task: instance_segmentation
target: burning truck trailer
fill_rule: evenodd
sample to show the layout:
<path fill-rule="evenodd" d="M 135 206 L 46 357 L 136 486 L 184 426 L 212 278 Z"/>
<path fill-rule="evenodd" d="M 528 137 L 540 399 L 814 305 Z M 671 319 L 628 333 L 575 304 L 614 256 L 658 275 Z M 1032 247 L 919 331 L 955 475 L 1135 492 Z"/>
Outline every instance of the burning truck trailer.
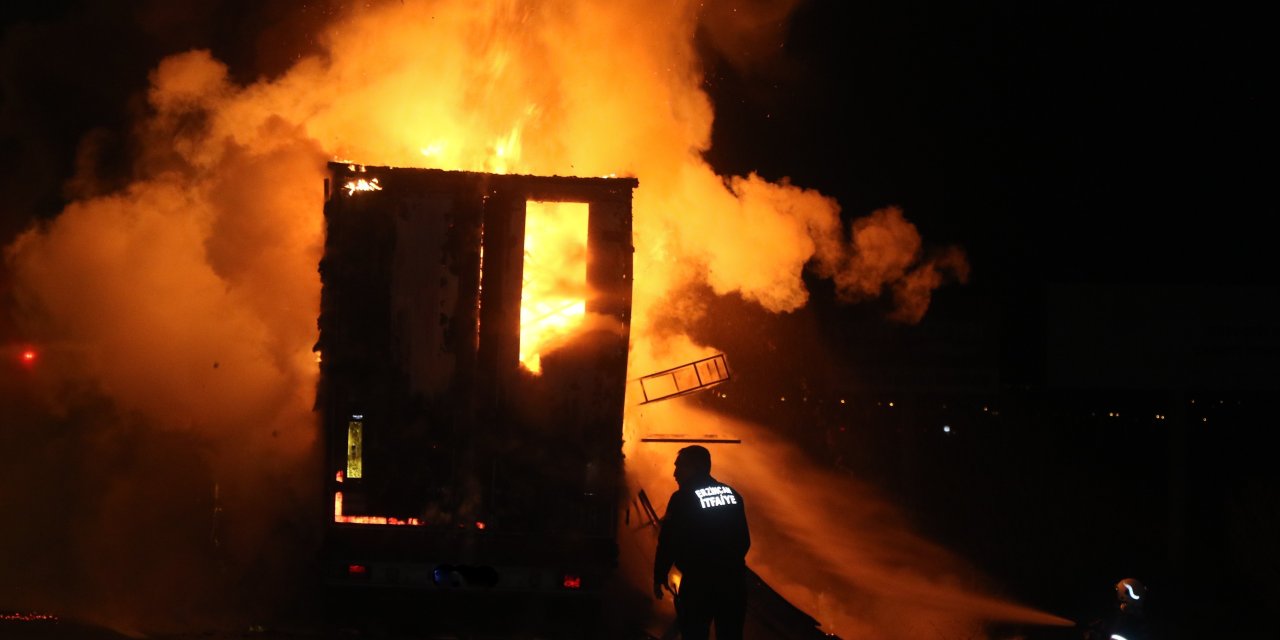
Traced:
<path fill-rule="evenodd" d="M 528 176 L 331 163 L 325 185 L 325 245 L 320 267 L 322 287 L 317 354 L 321 367 L 316 399 L 325 441 L 325 488 L 334 508 L 327 514 L 321 554 L 331 606 L 342 607 L 342 596 L 383 586 L 411 592 L 420 599 L 505 595 L 526 599 L 597 600 L 618 562 L 618 518 L 623 501 L 622 434 L 632 288 L 631 198 L 636 179 Z"/>

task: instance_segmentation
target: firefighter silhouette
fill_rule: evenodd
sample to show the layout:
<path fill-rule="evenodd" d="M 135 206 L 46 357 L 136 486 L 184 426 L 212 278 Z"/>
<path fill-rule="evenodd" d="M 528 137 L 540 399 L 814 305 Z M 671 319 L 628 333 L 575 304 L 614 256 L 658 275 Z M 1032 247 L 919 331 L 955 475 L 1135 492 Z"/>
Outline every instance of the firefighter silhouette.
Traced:
<path fill-rule="evenodd" d="M 673 592 L 682 640 L 705 640 L 714 624 L 716 640 L 740 640 L 743 636 L 746 608 L 746 573 L 745 556 L 750 546 L 750 537 L 742 496 L 734 489 L 711 476 L 711 455 L 705 447 L 694 445 L 682 448 L 676 457 L 674 475 L 679 487 L 670 497 L 661 526 L 654 564 L 654 597 L 661 599 L 664 588 Z M 673 590 L 668 579 L 673 564 L 682 575 L 677 588 Z"/>
<path fill-rule="evenodd" d="M 1116 594 L 1117 605 L 1110 615 L 1091 623 L 1085 633 L 1085 640 L 1150 640 L 1154 637 L 1146 613 L 1147 589 L 1143 583 L 1133 578 L 1126 578 L 1116 583 L 1114 587 Z"/>

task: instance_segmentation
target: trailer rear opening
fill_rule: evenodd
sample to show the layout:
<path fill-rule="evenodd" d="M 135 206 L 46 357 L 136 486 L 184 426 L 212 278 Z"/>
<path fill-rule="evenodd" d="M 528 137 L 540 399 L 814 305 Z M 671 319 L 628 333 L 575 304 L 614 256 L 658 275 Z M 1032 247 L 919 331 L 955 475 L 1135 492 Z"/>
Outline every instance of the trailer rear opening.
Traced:
<path fill-rule="evenodd" d="M 635 179 L 526 176 L 331 163 L 325 187 L 326 244 L 320 267 L 322 290 L 317 353 L 321 364 L 317 400 L 326 442 L 325 486 L 334 507 L 327 517 L 323 551 L 327 585 L 340 588 L 395 587 L 431 592 L 591 594 L 617 564 L 617 529 L 623 490 L 621 438 L 630 322 L 632 269 L 631 200 Z"/>

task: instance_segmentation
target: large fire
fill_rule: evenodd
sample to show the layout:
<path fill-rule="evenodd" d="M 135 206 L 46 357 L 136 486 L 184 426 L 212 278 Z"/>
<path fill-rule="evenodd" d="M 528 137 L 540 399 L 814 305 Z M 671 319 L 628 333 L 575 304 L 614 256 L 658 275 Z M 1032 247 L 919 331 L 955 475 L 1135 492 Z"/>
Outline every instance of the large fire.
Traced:
<path fill-rule="evenodd" d="M 96 434 L 141 424 L 157 433 L 193 433 L 224 487 L 237 482 L 263 514 L 286 513 L 311 494 L 309 466 L 314 455 L 315 338 L 318 303 L 323 171 L 328 160 L 492 172 L 582 176 L 623 175 L 640 179 L 634 198 L 635 277 L 630 369 L 635 376 L 697 359 L 713 349 L 684 335 L 701 305 L 682 296 L 692 289 L 739 295 L 773 312 L 792 311 L 806 304 L 805 268 L 832 279 L 849 299 L 892 297 L 904 321 L 919 321 L 936 286 L 967 274 L 962 253 L 925 254 L 915 227 L 894 209 L 845 225 L 835 200 L 787 181 L 719 174 L 701 158 L 710 145 L 713 113 L 694 44 L 700 25 L 733 30 L 706 17 L 726 15 L 716 2 L 469 0 L 363 2 L 337 13 L 316 38 L 320 52 L 302 56 L 284 73 L 243 84 L 208 50 L 196 49 L 164 57 L 151 72 L 147 115 L 137 128 L 140 157 L 128 187 L 75 200 L 54 220 L 34 226 L 6 248 L 22 328 L 40 344 L 70 345 L 58 354 L 41 353 L 41 368 L 50 396 L 64 400 L 68 389 L 90 389 L 111 401 L 114 412 L 72 411 L 100 422 Z M 525 269 L 557 272 L 555 291 L 525 290 L 521 352 L 526 367 L 537 372 L 539 356 L 583 318 L 590 296 L 583 286 L 582 225 L 571 204 L 545 216 L 532 202 Z M 124 593 L 115 580 L 172 582 L 150 557 L 153 533 L 111 501 L 76 523 L 76 531 L 112 530 L 111 540 L 139 541 L 129 548 L 94 555 L 128 566 L 82 584 L 105 593 Z M 250 557 L 277 532 L 265 519 L 261 529 L 235 531 L 242 539 L 225 547 Z M 350 198 L 379 187 L 373 181 L 346 186 Z M 101 482 L 133 485 L 126 468 Z M 101 597 L 103 618 L 126 615 Z M 153 502 L 135 505 L 139 515 L 153 512 Z M 130 492 L 104 488 L 114 501 Z M 550 218 L 556 233 L 537 234 Z M 762 33 L 748 20 L 743 34 Z M 779 25 L 785 14 L 767 6 Z"/>
<path fill-rule="evenodd" d="M 588 205 L 581 203 L 556 203 L 528 202 L 526 208 L 525 236 L 519 359 L 530 372 L 541 372 L 541 352 L 558 338 L 569 336 L 583 321 L 586 311 L 586 266 Z"/>

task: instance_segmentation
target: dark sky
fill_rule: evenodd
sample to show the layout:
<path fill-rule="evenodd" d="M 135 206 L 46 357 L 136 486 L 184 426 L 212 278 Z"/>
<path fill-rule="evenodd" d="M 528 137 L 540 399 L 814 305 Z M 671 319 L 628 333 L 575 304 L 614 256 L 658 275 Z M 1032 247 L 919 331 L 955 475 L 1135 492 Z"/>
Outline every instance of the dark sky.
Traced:
<path fill-rule="evenodd" d="M 1275 99 L 1266 96 L 1269 52 L 1263 19 L 1224 8 L 1179 9 L 1168 5 L 1091 2 L 1028 3 L 1007 1 L 970 3 L 802 1 L 775 53 L 711 57 L 706 86 L 715 101 L 717 118 L 708 159 L 723 175 L 756 171 L 772 181 L 784 177 L 837 198 L 848 220 L 888 205 L 900 206 L 930 246 L 962 246 L 973 268 L 969 284 L 939 291 L 929 320 L 984 326 L 977 341 L 998 343 L 1006 378 L 1044 382 L 1049 325 L 1089 321 L 1048 310 L 1075 308 L 1060 300 L 1059 285 L 1106 287 L 1111 294 L 1141 299 L 1156 286 L 1181 288 L 1179 315 L 1210 313 L 1209 323 L 1232 324 L 1211 308 L 1223 287 L 1239 287 L 1262 302 L 1254 316 L 1275 316 L 1268 224 L 1276 210 L 1266 189 L 1274 132 Z M 94 149 L 95 177 L 107 185 L 127 178 L 131 126 L 139 111 L 148 71 L 167 54 L 207 45 L 242 80 L 279 72 L 312 44 L 306 34 L 326 18 L 328 2 L 118 2 L 82 1 L 5 6 L 0 47 L 0 155 L 9 169 L 0 180 L 8 197 L 0 217 L 0 242 L 6 243 L 35 215 L 49 216 L 62 209 L 80 149 Z M 814 308 L 834 310 L 833 323 L 851 322 L 850 310 L 836 308 L 822 282 L 815 282 Z M 1150 317 L 1128 321 L 1139 338 Z M 771 2 L 739 2 L 745 9 Z M 1275 320 L 1260 331 L 1275 334 Z"/>
<path fill-rule="evenodd" d="M 1120 387 L 1215 386 L 1276 388 L 1271 362 L 1280 352 L 1280 289 L 1274 288 L 1270 220 L 1276 211 L 1269 189 L 1267 157 L 1275 143 L 1275 100 L 1267 95 L 1271 43 L 1258 16 L 1226 8 L 1102 2 L 825 2 L 801 5 L 784 47 L 794 67 L 744 74 L 723 63 L 713 76 L 719 114 L 712 161 L 733 172 L 757 169 L 768 178 L 788 177 L 838 198 L 848 218 L 888 205 L 900 205 L 928 243 L 963 246 L 973 267 L 971 281 L 957 290 L 941 289 L 925 323 L 954 322 L 931 333 L 970 334 L 981 345 L 997 344 L 1002 379 L 1007 384 Z M 888 357 L 898 359 L 925 336 L 907 332 Z"/>
<path fill-rule="evenodd" d="M 1274 140 L 1273 99 L 1265 96 L 1267 48 L 1260 21 L 1222 9 L 1198 11 L 1123 3 L 925 3 L 825 1 L 801 5 L 784 48 L 798 63 L 799 73 L 731 77 L 711 90 L 745 98 L 719 100 L 715 160 L 740 171 L 752 166 L 771 177 L 790 175 L 836 196 L 854 215 L 885 204 L 900 204 L 928 238 L 967 245 L 981 273 L 1004 280 L 1039 279 L 1099 282 L 1261 283 L 1270 279 L 1262 270 L 1269 241 L 1260 231 L 1273 208 L 1265 197 L 1265 163 L 1258 160 Z"/>

